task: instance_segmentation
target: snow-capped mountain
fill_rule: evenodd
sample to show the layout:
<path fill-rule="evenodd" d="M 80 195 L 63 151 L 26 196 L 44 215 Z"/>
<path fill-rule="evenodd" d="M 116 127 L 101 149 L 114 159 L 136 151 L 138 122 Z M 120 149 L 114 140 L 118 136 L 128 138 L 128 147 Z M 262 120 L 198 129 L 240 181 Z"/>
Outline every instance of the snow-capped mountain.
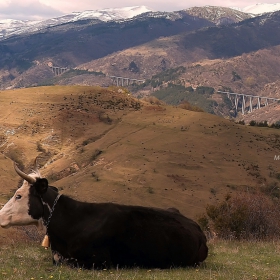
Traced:
<path fill-rule="evenodd" d="M 151 17 L 167 17 L 165 18 L 173 17 L 177 18 L 181 14 L 178 12 L 155 12 L 145 6 L 131 6 L 133 7 L 116 8 L 112 8 L 97 10 L 91 10 L 80 12 L 75 12 L 58 17 L 49 19 L 42 21 L 18 20 L 8 19 L 0 20 L 0 40 L 5 39 L 14 35 L 33 33 L 51 27 L 82 20 L 87 20 L 89 19 L 98 22 L 102 22 L 126 20 L 145 13 Z M 233 7 L 231 8 L 242 12 L 249 15 L 248 17 L 274 11 L 280 10 L 280 3 L 271 4 L 261 3 L 248 6 L 244 8 L 239 8 Z M 205 6 L 205 7 L 196 7 L 187 9 L 186 11 L 199 17 L 201 14 L 196 14 L 195 9 L 202 10 L 204 8 L 207 10 L 212 9 L 208 12 L 212 15 L 202 17 L 210 20 L 214 16 L 221 17 L 221 11 L 225 12 L 226 7 L 217 7 Z M 235 15 L 236 19 L 234 17 L 229 23 L 238 21 L 243 19 L 244 15 Z M 218 21 L 222 21 L 219 18 Z"/>
<path fill-rule="evenodd" d="M 248 13 L 258 15 L 266 13 L 273 12 L 280 10 L 280 3 L 269 4 L 267 3 L 259 3 L 252 5 L 244 7 L 245 8 L 237 8 L 235 7 L 233 8 L 241 11 L 245 13 Z"/>
<path fill-rule="evenodd" d="M 131 18 L 143 13 L 152 11 L 148 7 L 144 6 L 132 6 L 134 7 L 115 8 L 111 8 L 99 10 L 91 10 L 80 12 L 74 12 L 70 14 L 64 15 L 60 17 L 50 19 L 42 21 L 16 20 L 10 19 L 0 20 L 0 40 L 11 36 L 20 34 L 25 33 L 35 32 L 45 28 L 62 24 L 70 22 L 74 22 L 80 20 L 93 19 L 101 21 L 112 21 L 123 20 Z"/>

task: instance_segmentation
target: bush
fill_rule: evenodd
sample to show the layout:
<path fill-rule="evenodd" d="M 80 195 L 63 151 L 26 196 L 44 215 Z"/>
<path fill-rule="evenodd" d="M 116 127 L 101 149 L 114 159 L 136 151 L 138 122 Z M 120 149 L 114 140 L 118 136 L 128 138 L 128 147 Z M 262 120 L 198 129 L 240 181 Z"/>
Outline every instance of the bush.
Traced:
<path fill-rule="evenodd" d="M 257 125 L 257 126 L 262 127 L 268 127 L 268 123 L 265 119 L 265 121 L 259 122 Z"/>
<path fill-rule="evenodd" d="M 199 219 L 203 222 L 202 227 L 206 225 L 208 227 L 204 230 L 214 231 L 219 237 L 227 239 L 231 238 L 240 239 L 265 239 L 275 237 L 279 237 L 280 233 L 279 231 L 280 223 L 279 217 L 280 211 L 279 205 L 277 205 L 269 198 L 263 194 L 259 193 L 257 194 L 241 193 L 233 198 L 229 195 L 227 195 L 224 201 L 215 205 L 208 205 L 206 208 L 206 214 Z"/>
<path fill-rule="evenodd" d="M 272 183 L 265 185 L 261 187 L 261 191 L 267 195 L 271 196 L 273 198 L 280 198 L 280 188 L 278 182 L 272 182 Z M 280 179 L 280 173 L 277 173 L 274 175 L 276 179 Z"/>
<path fill-rule="evenodd" d="M 278 121 L 276 122 L 271 124 L 270 127 L 271 128 L 280 129 L 280 121 Z"/>
<path fill-rule="evenodd" d="M 239 76 L 235 71 L 232 71 L 232 81 L 236 81 L 241 80 L 240 74 Z"/>
<path fill-rule="evenodd" d="M 245 121 L 244 120 L 240 120 L 239 122 L 238 120 L 238 124 L 243 125 L 245 125 Z"/>
<path fill-rule="evenodd" d="M 195 92 L 199 94 L 203 94 L 212 95 L 214 92 L 214 88 L 205 86 L 198 86 L 195 91 L 197 91 Z"/>
<path fill-rule="evenodd" d="M 146 96 L 148 97 L 144 97 L 143 100 L 144 101 L 149 103 L 153 105 L 162 105 L 163 103 L 163 102 L 159 100 L 159 99 L 154 96 Z"/>
<path fill-rule="evenodd" d="M 256 124 L 257 124 L 255 120 L 251 120 L 249 123 L 250 126 L 256 126 Z"/>
<path fill-rule="evenodd" d="M 157 97 L 158 99 L 163 101 L 167 103 L 167 104 L 178 105 L 183 101 L 187 101 L 193 105 L 200 107 L 200 108 L 206 112 L 213 113 L 214 113 L 214 108 L 216 105 L 215 101 L 208 98 L 206 95 L 202 94 L 195 94 L 198 93 L 191 88 L 192 87 L 185 88 L 185 87 L 181 85 L 177 85 L 169 83 L 169 86 L 161 89 L 153 93 L 153 96 Z"/>
<path fill-rule="evenodd" d="M 197 106 L 192 105 L 187 101 L 182 101 L 179 105 L 178 107 L 186 110 L 199 112 L 203 112 L 205 111 Z"/>

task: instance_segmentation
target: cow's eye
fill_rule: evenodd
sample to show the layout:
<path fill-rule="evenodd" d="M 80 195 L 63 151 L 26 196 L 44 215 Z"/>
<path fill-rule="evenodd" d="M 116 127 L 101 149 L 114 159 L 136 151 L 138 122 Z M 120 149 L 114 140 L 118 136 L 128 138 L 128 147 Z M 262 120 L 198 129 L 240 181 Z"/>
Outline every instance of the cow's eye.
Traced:
<path fill-rule="evenodd" d="M 22 196 L 18 194 L 19 195 L 16 195 L 15 199 L 17 200 L 21 199 Z"/>

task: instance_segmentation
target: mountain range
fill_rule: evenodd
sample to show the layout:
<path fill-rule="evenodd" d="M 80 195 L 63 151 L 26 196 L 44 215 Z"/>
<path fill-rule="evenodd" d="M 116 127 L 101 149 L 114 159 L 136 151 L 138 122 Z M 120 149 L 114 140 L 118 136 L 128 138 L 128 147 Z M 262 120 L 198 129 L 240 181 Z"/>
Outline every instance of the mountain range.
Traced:
<path fill-rule="evenodd" d="M 89 10 L 81 12 L 75 12 L 58 17 L 45 20 L 41 21 L 23 20 L 19 20 L 9 19 L 0 20 L 0 39 L 15 35 L 35 32 L 45 28 L 51 27 L 57 25 L 88 19 L 94 19 L 107 22 L 110 21 L 116 21 L 129 19 L 141 14 L 149 12 L 153 12 L 151 9 L 145 6 L 131 6 L 133 7 L 115 8 L 110 8 L 98 10 Z M 273 4 L 259 3 L 258 4 L 247 6 L 243 8 L 232 7 L 233 10 L 239 11 L 243 13 L 249 13 L 248 17 L 265 13 L 280 10 L 280 3 Z M 218 17 L 220 17 L 220 13 L 223 13 L 222 9 L 227 9 L 224 7 L 219 8 L 217 6 L 213 12 L 213 7 L 209 6 L 206 6 L 207 10 L 213 15 L 218 12 Z M 201 9 L 201 7 L 193 7 L 186 10 L 191 13 L 193 11 Z M 242 19 L 242 15 L 240 16 L 237 12 L 237 17 L 241 17 L 239 18 Z"/>
<path fill-rule="evenodd" d="M 210 6 L 196 7 L 174 12 L 154 12 L 145 6 L 76 13 L 41 22 L 0 22 L 2 27 L 0 43 L 0 89 L 57 84 L 108 85 L 112 82 L 108 76 L 113 75 L 133 78 L 153 80 L 155 75 L 165 75 L 165 71 L 181 66 L 185 68 L 175 79 L 165 80 L 165 85 L 184 81 L 184 85 L 193 87 L 204 86 L 211 87 L 215 90 L 229 90 L 241 93 L 278 97 L 280 93 L 278 85 L 279 76 L 278 47 L 280 43 L 280 35 L 279 31 L 280 11 L 266 13 L 262 12 L 277 10 L 279 5 L 259 4 L 243 9 L 246 13 L 237 9 Z M 148 83 L 145 87 L 132 89 L 135 95 L 146 95 L 160 89 Z M 69 70 L 57 76 L 50 66 L 61 67 Z M 211 108 L 211 112 L 229 115 L 228 111 L 224 112 Z M 182 100 L 177 98 L 175 103 Z"/>
<path fill-rule="evenodd" d="M 123 20 L 127 19 L 132 18 L 140 14 L 151 11 L 145 6 L 135 6 L 131 7 L 126 7 L 122 8 L 95 10 L 89 10 L 81 12 L 72 12 L 74 13 L 64 15 L 59 17 L 41 21 L 21 20 L 5 19 L 7 20 L 0 20 L 0 40 L 14 35 L 32 33 L 36 32 L 43 29 L 63 24 L 77 21 L 81 20 L 94 19 L 98 21 L 105 21 L 103 22 Z"/>

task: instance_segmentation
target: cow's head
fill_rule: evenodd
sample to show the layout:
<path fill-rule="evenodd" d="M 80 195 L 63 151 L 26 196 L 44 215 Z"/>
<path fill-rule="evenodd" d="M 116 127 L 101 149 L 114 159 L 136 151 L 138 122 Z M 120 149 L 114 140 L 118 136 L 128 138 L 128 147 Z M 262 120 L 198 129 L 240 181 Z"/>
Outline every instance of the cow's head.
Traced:
<path fill-rule="evenodd" d="M 50 207 L 47 203 L 44 203 L 42 198 L 48 196 L 50 201 L 57 195 L 57 191 L 52 189 L 50 194 L 49 191 L 48 183 L 47 179 L 41 177 L 39 170 L 37 168 L 30 174 L 26 174 L 19 169 L 15 163 L 14 165 L 15 170 L 18 174 L 18 175 L 24 179 L 24 181 L 21 187 L 19 187 L 13 196 L 3 207 L 0 212 L 0 223 L 1 227 L 7 228 L 11 226 L 30 225 L 34 224 L 40 227 L 44 212 L 48 211 Z M 52 194 L 54 192 L 56 194 Z"/>

